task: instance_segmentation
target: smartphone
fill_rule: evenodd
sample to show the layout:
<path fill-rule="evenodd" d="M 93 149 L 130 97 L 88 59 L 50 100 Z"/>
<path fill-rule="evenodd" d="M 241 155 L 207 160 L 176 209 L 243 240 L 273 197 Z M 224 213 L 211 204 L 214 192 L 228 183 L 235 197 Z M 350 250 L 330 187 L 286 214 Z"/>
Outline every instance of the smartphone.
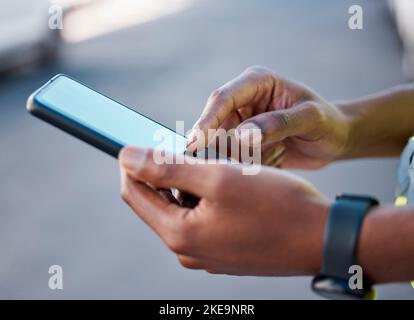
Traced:
<path fill-rule="evenodd" d="M 156 148 L 160 146 L 160 131 L 165 135 L 171 135 L 170 143 L 162 143 L 163 150 L 174 153 L 185 153 L 187 142 L 186 137 L 106 96 L 96 91 L 66 75 L 58 74 L 30 96 L 27 102 L 27 109 L 33 115 L 92 145 L 114 157 L 118 156 L 119 152 L 124 146 L 133 145 L 144 148 Z"/>

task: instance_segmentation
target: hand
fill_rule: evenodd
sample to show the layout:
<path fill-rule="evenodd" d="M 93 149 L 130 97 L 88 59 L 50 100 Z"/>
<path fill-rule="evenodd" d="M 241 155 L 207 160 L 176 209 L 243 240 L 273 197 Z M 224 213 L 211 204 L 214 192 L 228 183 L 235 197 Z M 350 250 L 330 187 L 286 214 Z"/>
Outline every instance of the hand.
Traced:
<path fill-rule="evenodd" d="M 347 139 L 350 131 L 347 118 L 339 108 L 329 103 L 305 86 L 285 79 L 262 67 L 250 67 L 239 76 L 212 93 L 200 118 L 196 123 L 189 137 L 188 150 L 193 151 L 203 149 L 213 137 L 208 135 L 208 129 L 215 129 L 222 128 L 228 130 L 233 128 L 242 129 L 249 129 L 260 128 L 262 133 L 262 163 L 267 165 L 309 169 L 322 167 L 339 158 L 344 154 L 347 147 Z M 197 138 L 196 129 L 200 129 L 207 138 L 207 143 Z M 248 138 L 245 142 L 241 133 L 241 143 L 248 143 Z"/>
<path fill-rule="evenodd" d="M 212 273 L 219 273 L 239 275 L 308 275 L 315 274 L 319 271 L 324 224 L 330 205 L 311 184 L 295 176 L 281 170 L 263 167 L 257 175 L 242 175 L 241 165 L 209 164 L 205 163 L 189 164 L 190 158 L 179 159 L 178 154 L 173 164 L 157 165 L 153 159 L 153 151 L 127 147 L 120 152 L 121 184 L 121 193 L 123 198 L 136 213 L 157 233 L 177 256 L 183 266 L 194 269 L 204 269 Z M 198 196 L 200 200 L 197 206 L 193 209 L 181 207 L 166 197 L 159 194 L 157 190 L 175 188 Z"/>

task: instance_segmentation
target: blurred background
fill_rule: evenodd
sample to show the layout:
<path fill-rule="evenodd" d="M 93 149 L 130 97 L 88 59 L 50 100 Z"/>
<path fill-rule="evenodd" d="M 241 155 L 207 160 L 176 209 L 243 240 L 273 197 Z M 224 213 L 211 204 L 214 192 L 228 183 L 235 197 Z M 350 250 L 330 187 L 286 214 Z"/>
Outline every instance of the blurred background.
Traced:
<path fill-rule="evenodd" d="M 139 0 L 53 1 L 63 7 L 63 29 L 52 30 L 47 26 L 57 9 L 45 0 L 0 0 L 0 215 L 0 298 L 60 298 L 215 299 L 318 299 L 310 290 L 310 277 L 274 278 L 221 276 L 183 269 L 159 239 L 120 199 L 117 162 L 105 154 L 28 115 L 24 107 L 28 95 L 56 73 L 65 73 L 173 128 L 176 120 L 184 120 L 188 130 L 199 115 L 211 91 L 237 75 L 250 65 L 264 65 L 286 76 L 308 84 L 328 99 L 347 99 L 371 93 L 412 79 L 414 74 L 414 0 L 358 0 L 364 11 L 364 30 L 353 31 L 348 28 L 348 10 L 355 0 L 259 0 Z M 397 159 L 374 159 L 339 163 L 317 172 L 298 172 L 331 198 L 338 192 L 361 192 L 375 194 L 384 202 L 392 202 L 396 177 Z M 407 283 L 379 286 L 379 298 L 414 299 L 414 289 Z M 48 288 L 49 265 L 62 265 L 64 273 L 64 289 L 53 291 Z"/>

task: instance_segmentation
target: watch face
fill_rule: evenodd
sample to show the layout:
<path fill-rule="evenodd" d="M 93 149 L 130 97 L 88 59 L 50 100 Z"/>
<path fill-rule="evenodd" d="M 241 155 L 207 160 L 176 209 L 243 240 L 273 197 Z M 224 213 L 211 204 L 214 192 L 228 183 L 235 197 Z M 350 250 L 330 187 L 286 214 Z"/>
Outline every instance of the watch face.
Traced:
<path fill-rule="evenodd" d="M 350 289 L 348 284 L 348 280 L 320 275 L 313 279 L 312 284 L 312 290 L 318 294 L 324 297 L 329 299 L 346 300 L 358 300 L 365 299 L 370 300 L 375 299 L 375 292 L 371 290 L 360 290 L 356 289 L 354 290 Z"/>

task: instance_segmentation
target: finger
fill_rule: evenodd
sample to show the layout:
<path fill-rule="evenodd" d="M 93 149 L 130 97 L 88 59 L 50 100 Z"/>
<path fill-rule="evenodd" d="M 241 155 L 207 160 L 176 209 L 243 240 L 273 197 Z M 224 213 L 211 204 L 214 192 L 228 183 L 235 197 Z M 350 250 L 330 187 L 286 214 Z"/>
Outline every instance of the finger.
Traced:
<path fill-rule="evenodd" d="M 171 155 L 171 163 L 166 163 L 156 164 L 154 157 L 156 154 L 153 150 L 136 148 L 137 147 L 127 147 L 122 149 L 119 156 L 120 164 L 134 180 L 147 182 L 158 188 L 175 188 L 189 193 L 199 197 L 213 198 L 216 193 L 215 184 L 220 174 L 219 170 L 220 164 L 208 164 L 200 159 L 191 159 L 181 155 Z"/>
<path fill-rule="evenodd" d="M 164 230 L 172 223 L 172 219 L 185 215 L 188 211 L 169 201 L 168 201 L 144 183 L 131 179 L 126 170 L 121 167 L 121 195 L 124 200 L 142 219 L 148 225 L 158 234 L 163 238 Z"/>
<path fill-rule="evenodd" d="M 281 168 L 285 160 L 286 156 L 286 150 L 283 150 L 281 154 L 277 157 L 276 157 L 266 165 L 277 168 Z"/>
<path fill-rule="evenodd" d="M 181 254 L 177 254 L 177 257 L 181 265 L 186 268 L 191 269 L 217 270 L 224 270 L 228 269 L 228 266 L 224 263 L 220 261 L 223 259 L 213 259 L 210 257 L 206 257 L 202 255 L 199 255 L 201 256 L 190 254 L 192 255 Z"/>
<path fill-rule="evenodd" d="M 208 150 L 215 150 L 216 153 L 222 156 L 227 156 L 227 158 L 234 158 L 238 159 L 240 155 L 239 156 L 240 149 L 239 147 L 240 143 L 235 137 L 235 129 L 225 129 L 221 127 L 217 131 L 216 133 L 211 139 L 207 146 Z"/>
<path fill-rule="evenodd" d="M 281 141 L 288 137 L 305 135 L 319 125 L 322 116 L 316 104 L 312 102 L 304 102 L 294 107 L 286 109 L 267 112 L 251 118 L 244 122 L 237 128 L 238 132 L 238 136 L 241 142 L 247 144 L 250 142 L 252 133 L 255 130 L 260 130 L 262 134 L 262 144 L 264 144 Z"/>
<path fill-rule="evenodd" d="M 227 130 L 229 130 L 237 127 L 245 118 L 243 118 L 240 112 L 241 111 L 235 111 L 231 112 L 228 117 L 226 117 L 222 123 L 221 122 L 220 128 Z"/>
<path fill-rule="evenodd" d="M 275 81 L 272 73 L 263 68 L 249 68 L 240 75 L 220 88 L 214 91 L 209 98 L 205 107 L 199 119 L 194 126 L 194 130 L 190 133 L 188 141 L 188 147 L 190 151 L 195 151 L 205 147 L 210 140 L 209 129 L 215 129 L 219 128 L 230 114 L 237 111 L 240 108 L 260 102 L 265 107 L 269 104 Z M 200 133 L 195 132 L 199 129 L 206 139 L 200 139 Z"/>
<path fill-rule="evenodd" d="M 206 265 L 201 259 L 190 256 L 184 255 L 177 255 L 179 262 L 182 266 L 189 269 L 193 269 L 195 270 L 200 269 L 204 269 Z"/>

